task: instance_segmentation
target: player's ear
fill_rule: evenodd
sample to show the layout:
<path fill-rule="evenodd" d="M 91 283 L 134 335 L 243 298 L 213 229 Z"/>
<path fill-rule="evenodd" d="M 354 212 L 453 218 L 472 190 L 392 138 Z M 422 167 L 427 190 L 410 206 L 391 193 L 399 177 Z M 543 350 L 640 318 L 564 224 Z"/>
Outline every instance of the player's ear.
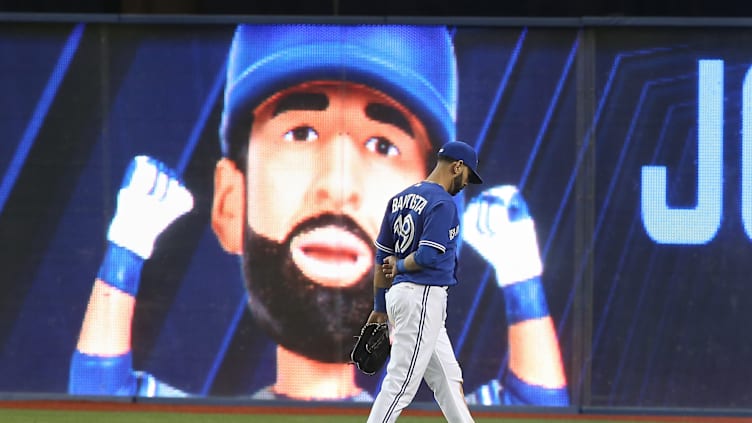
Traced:
<path fill-rule="evenodd" d="M 245 222 L 244 212 L 245 208 L 245 179 L 243 174 L 232 161 L 223 157 L 217 164 L 215 169 L 214 190 L 211 221 L 213 229 L 222 247 L 229 253 L 242 254 L 243 238 L 243 233 Z"/>

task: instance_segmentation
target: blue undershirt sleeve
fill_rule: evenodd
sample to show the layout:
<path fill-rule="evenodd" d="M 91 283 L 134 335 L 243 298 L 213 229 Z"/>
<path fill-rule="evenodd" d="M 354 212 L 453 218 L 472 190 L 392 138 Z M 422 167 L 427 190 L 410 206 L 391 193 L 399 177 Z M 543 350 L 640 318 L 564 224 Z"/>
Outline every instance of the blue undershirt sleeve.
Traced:
<path fill-rule="evenodd" d="M 375 260 L 375 264 L 379 265 L 383 264 L 383 260 L 390 255 L 390 254 L 380 249 L 376 249 Z"/>
<path fill-rule="evenodd" d="M 422 267 L 426 268 L 431 267 L 437 263 L 438 259 L 442 252 L 435 248 L 425 245 L 420 245 L 416 251 L 414 257 L 415 262 Z"/>

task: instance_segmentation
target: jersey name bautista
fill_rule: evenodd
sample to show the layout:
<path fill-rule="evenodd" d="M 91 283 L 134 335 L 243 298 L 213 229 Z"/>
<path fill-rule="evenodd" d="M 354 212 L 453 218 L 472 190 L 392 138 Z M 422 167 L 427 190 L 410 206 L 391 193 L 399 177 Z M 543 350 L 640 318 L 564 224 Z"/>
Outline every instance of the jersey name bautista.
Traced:
<path fill-rule="evenodd" d="M 425 198 L 417 194 L 411 193 L 409 194 L 403 195 L 392 199 L 392 213 L 395 213 L 406 208 L 408 208 L 413 211 L 419 215 L 421 214 L 428 202 Z"/>
<path fill-rule="evenodd" d="M 393 278 L 392 285 L 402 282 L 409 282 L 425 285 L 452 286 L 457 283 L 455 275 L 457 245 L 461 230 L 457 208 L 452 197 L 441 185 L 424 181 L 411 186 L 393 196 L 386 205 L 385 212 L 375 244 L 379 251 L 377 259 L 381 262 L 387 255 L 394 255 L 398 258 L 403 259 L 423 247 L 437 251 L 433 260 L 424 264 L 419 271 L 399 273 Z"/>

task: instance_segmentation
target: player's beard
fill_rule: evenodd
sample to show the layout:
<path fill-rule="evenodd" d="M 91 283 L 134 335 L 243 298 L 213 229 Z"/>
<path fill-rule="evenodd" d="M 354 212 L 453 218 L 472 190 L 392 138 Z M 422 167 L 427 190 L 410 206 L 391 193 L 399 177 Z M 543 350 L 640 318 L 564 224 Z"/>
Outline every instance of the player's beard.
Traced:
<path fill-rule="evenodd" d="M 463 179 L 463 175 L 461 174 L 456 176 L 452 179 L 451 184 L 448 191 L 450 195 L 454 196 L 458 194 L 463 188 L 462 185 Z"/>
<path fill-rule="evenodd" d="M 290 242 L 295 236 L 315 228 L 331 225 L 343 227 L 362 239 L 368 244 L 373 244 L 367 234 L 350 218 L 337 215 L 324 214 L 305 221 L 295 227 L 283 242 L 276 242 L 256 233 L 247 225 L 244 244 L 243 268 L 251 313 L 259 325 L 278 343 L 285 348 L 315 360 L 325 362 L 347 362 L 354 341 L 372 308 L 372 268 L 354 284 L 347 287 L 332 287 L 322 286 L 304 275 L 294 262 L 291 255 Z"/>

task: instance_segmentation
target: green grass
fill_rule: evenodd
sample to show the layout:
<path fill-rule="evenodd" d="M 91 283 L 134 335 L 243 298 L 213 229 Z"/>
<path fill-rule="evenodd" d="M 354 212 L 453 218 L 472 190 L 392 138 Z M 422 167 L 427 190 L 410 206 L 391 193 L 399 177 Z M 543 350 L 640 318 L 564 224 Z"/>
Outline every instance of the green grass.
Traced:
<path fill-rule="evenodd" d="M 365 423 L 367 416 L 367 409 L 342 415 L 326 415 L 312 408 L 309 415 L 305 410 L 298 409 L 292 414 L 271 414 L 273 411 L 259 413 L 232 411 L 221 413 L 210 411 L 191 411 L 181 410 L 163 411 L 126 409 L 122 408 L 85 410 L 66 407 L 56 408 L 10 408 L 0 408 L 0 422 L 5 423 L 148 423 L 282 423 Z M 637 416 L 617 415 L 560 415 L 544 414 L 508 415 L 489 417 L 475 416 L 476 423 L 602 423 L 610 422 L 629 423 L 740 423 L 751 421 L 749 417 L 731 417 L 694 416 L 690 417 L 641 415 Z M 440 416 L 423 416 L 421 412 L 411 414 L 409 411 L 398 419 L 398 423 L 441 423 L 446 421 Z"/>
<path fill-rule="evenodd" d="M 365 415 L 334 416 L 330 415 L 287 415 L 233 414 L 190 413 L 144 412 L 122 411 L 116 412 L 52 410 L 0 409 L 0 422 L 7 423 L 45 423 L 49 422 L 60 423 L 143 423 L 151 422 L 168 423 L 298 423 L 363 423 L 366 419 Z M 540 423 L 551 420 L 543 419 L 516 419 L 476 418 L 476 423 Z M 446 422 L 442 417 L 432 417 L 400 416 L 398 423 L 433 423 Z M 555 419 L 559 423 L 576 423 L 577 419 Z M 588 423 L 599 423 L 593 420 Z"/>

